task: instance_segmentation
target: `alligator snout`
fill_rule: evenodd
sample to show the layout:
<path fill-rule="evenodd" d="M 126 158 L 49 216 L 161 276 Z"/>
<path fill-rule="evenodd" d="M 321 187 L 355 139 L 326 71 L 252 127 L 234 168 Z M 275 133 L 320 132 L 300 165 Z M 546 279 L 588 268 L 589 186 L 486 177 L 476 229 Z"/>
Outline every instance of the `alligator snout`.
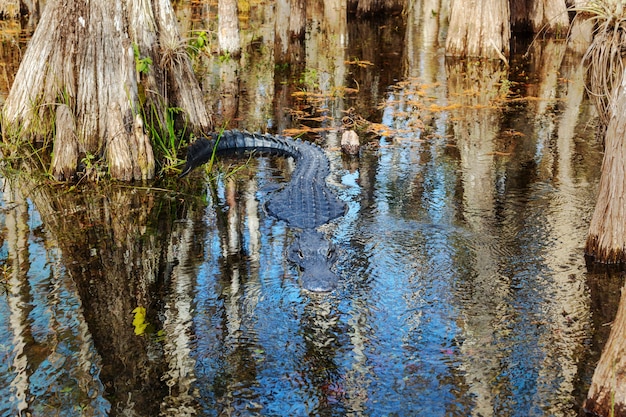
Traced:
<path fill-rule="evenodd" d="M 311 274 L 304 270 L 301 276 L 301 285 L 303 289 L 315 293 L 324 293 L 333 291 L 337 286 L 338 277 L 330 270 L 324 272 L 316 271 L 315 274 Z"/>
<path fill-rule="evenodd" d="M 288 249 L 287 254 L 288 260 L 297 265 L 301 273 L 301 284 L 303 289 L 317 293 L 331 292 L 337 287 L 338 277 L 331 271 L 330 267 L 334 264 L 336 256 L 334 247 L 331 242 L 325 239 L 322 234 L 314 230 L 306 230 L 296 236 L 293 242 Z"/>

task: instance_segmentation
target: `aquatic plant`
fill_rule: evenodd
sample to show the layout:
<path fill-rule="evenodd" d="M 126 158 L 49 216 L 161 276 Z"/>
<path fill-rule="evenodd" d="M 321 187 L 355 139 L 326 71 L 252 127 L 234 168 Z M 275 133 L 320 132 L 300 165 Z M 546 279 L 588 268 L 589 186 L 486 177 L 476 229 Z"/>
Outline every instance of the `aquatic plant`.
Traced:
<path fill-rule="evenodd" d="M 148 74 L 149 70 L 153 63 L 151 57 L 142 57 L 140 54 L 139 48 L 137 44 L 133 44 L 133 48 L 135 63 L 135 67 L 138 74 Z"/>
<path fill-rule="evenodd" d="M 176 130 L 176 116 L 182 113 L 182 109 L 178 107 L 167 107 L 165 110 L 165 121 L 160 117 L 159 110 L 155 104 L 150 104 L 147 109 L 143 108 L 143 119 L 146 130 L 152 144 L 156 160 L 160 165 L 160 172 L 164 174 L 181 171 L 178 167 L 184 162 L 179 156 L 179 152 L 186 143 L 186 122 L 180 130 Z"/>

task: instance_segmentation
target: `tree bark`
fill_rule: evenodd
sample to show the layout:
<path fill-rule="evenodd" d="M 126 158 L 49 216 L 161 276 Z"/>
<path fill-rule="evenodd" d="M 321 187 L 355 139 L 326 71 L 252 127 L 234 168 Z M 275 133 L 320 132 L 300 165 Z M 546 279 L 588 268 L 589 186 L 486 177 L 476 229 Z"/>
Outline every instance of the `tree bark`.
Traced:
<path fill-rule="evenodd" d="M 623 264 L 626 260 L 626 146 L 624 139 L 626 132 L 626 73 L 623 69 L 623 56 L 621 49 L 624 41 L 624 31 L 622 26 L 623 10 L 620 2 L 606 2 L 607 10 L 612 6 L 614 15 L 596 15 L 594 22 L 596 27 L 593 40 L 584 58 L 588 67 L 589 82 L 602 127 L 606 126 L 604 137 L 605 152 L 603 157 L 597 202 L 590 225 L 585 251 L 595 262 Z M 595 371 L 584 407 L 587 412 L 600 416 L 626 416 L 626 286 L 621 289 L 620 304 L 609 337 Z"/>
<path fill-rule="evenodd" d="M 30 21 L 38 19 L 39 15 L 40 4 L 40 0 L 0 0 L 0 19 L 16 19 L 22 16 L 28 16 Z"/>
<path fill-rule="evenodd" d="M 565 37 L 567 33 L 569 25 L 569 19 L 567 7 L 564 0 L 532 0 L 530 10 L 530 20 L 533 33 L 537 33 L 541 32 L 555 35 L 557 37 Z"/>
<path fill-rule="evenodd" d="M 282 63 L 302 59 L 298 54 L 304 36 L 306 23 L 306 2 L 303 0 L 277 0 L 275 10 L 275 45 L 274 52 L 276 63 Z"/>
<path fill-rule="evenodd" d="M 166 126 L 164 114 L 167 107 L 181 107 L 184 111 L 185 123 L 190 130 L 198 132 L 209 129 L 211 125 L 184 43 L 180 39 L 173 10 L 168 0 L 128 0 L 110 3 L 100 1 L 52 0 L 46 6 L 18 71 L 3 110 L 4 122 L 2 127 L 5 139 L 16 141 L 25 134 L 31 141 L 48 143 L 54 130 L 56 107 L 62 104 L 68 106 L 75 123 L 75 135 L 80 155 L 106 156 L 106 160 L 116 168 L 111 171 L 111 177 L 126 180 L 152 178 L 154 169 L 149 164 L 149 159 L 141 162 L 131 150 L 149 147 L 148 153 L 152 153 L 151 144 L 141 143 L 144 138 L 135 134 L 135 115 L 140 114 L 158 114 L 162 126 Z M 61 177 L 68 178 L 76 171 L 63 167 Z M 53 139 L 63 141 L 73 136 L 65 135 Z M 60 148 L 72 147 L 67 144 L 59 144 Z M 140 72 L 137 64 L 145 64 Z"/>
<path fill-rule="evenodd" d="M 590 389 L 584 405 L 585 411 L 595 416 L 604 416 L 621 417 L 626 416 L 626 374 L 624 370 L 626 366 L 626 286 L 621 291 L 620 302 L 616 316 L 611 328 L 611 332 L 594 373 Z"/>
<path fill-rule="evenodd" d="M 237 0 L 218 0 L 218 40 L 220 53 L 235 55 L 239 54 L 241 49 L 239 33 L 239 26 L 237 10 Z"/>
<path fill-rule="evenodd" d="M 13 19 L 19 17 L 20 13 L 20 0 L 0 0 L 0 18 L 7 19 Z"/>
<path fill-rule="evenodd" d="M 304 37 L 306 22 L 306 0 L 290 0 L 290 8 L 291 12 L 289 22 L 289 32 L 294 36 L 300 38 Z"/>
<path fill-rule="evenodd" d="M 383 12 L 400 12 L 407 6 L 409 2 L 402 0 L 348 0 L 348 8 L 351 12 L 355 12 L 358 17 L 361 17 L 367 15 L 372 15 Z"/>
<path fill-rule="evenodd" d="M 624 139 L 626 132 L 626 78 L 623 78 L 616 95 L 614 104 L 610 108 L 611 113 L 605 136 L 605 151 L 602 164 L 598 198 L 591 222 L 585 250 L 587 255 L 593 257 L 596 262 L 607 263 L 626 262 L 626 204 L 624 200 L 626 195 L 626 143 Z"/>
<path fill-rule="evenodd" d="M 511 26 L 512 31 L 518 33 L 532 32 L 532 28 L 530 16 L 531 2 L 533 0 L 510 0 Z"/>
<path fill-rule="evenodd" d="M 560 37 L 565 37 L 569 26 L 569 19 L 567 6 L 564 0 L 510 0 L 511 16 L 511 23 L 512 29 L 516 32 L 526 32 L 550 34 Z"/>
<path fill-rule="evenodd" d="M 508 0 L 452 0 L 450 11 L 450 20 L 446 44 L 446 55 L 462 57 L 479 57 L 499 59 L 508 57 L 510 49 L 509 45 L 510 37 L 510 12 Z"/>
<path fill-rule="evenodd" d="M 56 135 L 57 139 L 54 144 L 53 151 L 52 174 L 56 179 L 61 180 L 64 178 L 70 178 L 77 165 L 79 156 L 79 145 L 76 136 L 76 128 L 71 111 L 67 105 L 60 105 L 57 110 L 56 115 Z"/>

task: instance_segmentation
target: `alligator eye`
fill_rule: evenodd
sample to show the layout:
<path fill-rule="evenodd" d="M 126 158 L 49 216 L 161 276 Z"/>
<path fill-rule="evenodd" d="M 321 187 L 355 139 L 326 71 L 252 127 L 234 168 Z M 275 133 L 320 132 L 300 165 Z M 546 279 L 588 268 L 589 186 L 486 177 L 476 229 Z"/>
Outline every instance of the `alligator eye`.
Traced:
<path fill-rule="evenodd" d="M 304 259 L 304 256 L 301 250 L 299 250 L 298 249 L 297 254 L 300 259 Z"/>

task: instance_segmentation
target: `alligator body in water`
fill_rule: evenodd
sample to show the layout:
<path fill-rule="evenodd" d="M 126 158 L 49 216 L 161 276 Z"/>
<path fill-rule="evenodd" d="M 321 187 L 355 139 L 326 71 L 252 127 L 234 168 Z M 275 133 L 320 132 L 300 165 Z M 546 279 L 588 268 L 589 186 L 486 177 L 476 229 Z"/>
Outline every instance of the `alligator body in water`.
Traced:
<path fill-rule="evenodd" d="M 345 214 L 346 206 L 326 185 L 326 177 L 330 174 L 329 162 L 323 150 L 318 146 L 288 137 L 264 134 L 256 134 L 234 130 L 212 134 L 211 138 L 200 138 L 190 145 L 187 152 L 186 164 L 181 176 L 185 176 L 195 168 L 209 161 L 214 153 L 251 150 L 288 156 L 292 157 L 297 164 L 289 182 L 279 191 L 271 195 L 265 207 L 270 215 L 286 222 L 288 226 L 299 230 L 287 251 L 287 259 L 299 267 L 301 274 L 301 282 L 304 289 L 314 292 L 330 292 L 336 287 L 338 278 L 330 269 L 336 259 L 334 247 L 317 228 Z"/>

